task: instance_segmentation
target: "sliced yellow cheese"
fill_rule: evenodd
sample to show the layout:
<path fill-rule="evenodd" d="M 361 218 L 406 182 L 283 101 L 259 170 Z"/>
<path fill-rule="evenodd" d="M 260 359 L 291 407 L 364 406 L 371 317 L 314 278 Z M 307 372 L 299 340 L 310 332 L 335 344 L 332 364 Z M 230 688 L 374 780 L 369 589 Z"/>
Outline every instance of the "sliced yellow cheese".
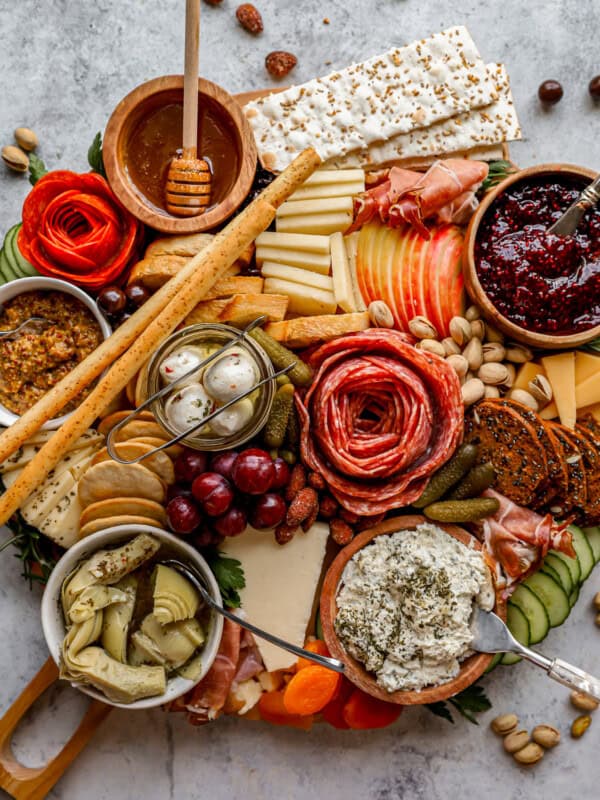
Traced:
<path fill-rule="evenodd" d="M 334 233 L 338 231 L 345 232 L 351 225 L 353 218 L 352 211 L 344 212 L 314 214 L 298 216 L 278 217 L 276 221 L 277 232 L 288 232 L 317 234 L 326 235 Z"/>
<path fill-rule="evenodd" d="M 45 518 L 38 523 L 39 530 L 63 548 L 67 548 L 76 543 L 79 539 L 81 507 L 77 495 L 77 489 L 76 485 L 58 501 Z"/>
<path fill-rule="evenodd" d="M 340 183 L 347 183 L 362 182 L 364 189 L 365 178 L 364 171 L 360 168 L 353 168 L 349 169 L 321 169 L 315 170 L 310 177 L 306 179 L 301 188 L 311 186 L 318 185 L 322 186 Z"/>
<path fill-rule="evenodd" d="M 269 231 L 265 231 L 258 236 L 255 242 L 257 250 L 265 247 L 290 250 L 295 251 L 302 251 L 324 255 L 329 258 L 329 240 L 328 236 L 306 234 L 284 233 Z"/>
<path fill-rule="evenodd" d="M 541 409 L 539 413 L 540 417 L 545 420 L 550 420 L 559 417 L 557 405 L 553 400 L 551 403 Z"/>
<path fill-rule="evenodd" d="M 347 196 L 339 198 L 324 198 L 311 200 L 287 201 L 282 204 L 277 211 L 277 218 L 291 217 L 309 215 L 343 213 L 352 213 L 353 207 L 353 201 L 352 197 Z"/>
<path fill-rule="evenodd" d="M 287 295 L 289 299 L 288 311 L 301 315 L 311 315 L 330 314 L 335 312 L 337 306 L 333 292 L 315 288 L 275 278 L 266 278 L 264 284 L 264 293 Z"/>
<path fill-rule="evenodd" d="M 577 386 L 575 390 L 576 402 L 577 408 L 593 405 L 600 402 L 600 372 L 589 377 Z"/>
<path fill-rule="evenodd" d="M 336 232 L 330 238 L 333 284 L 333 289 L 337 305 L 346 312 L 351 313 L 358 310 L 358 305 L 355 298 L 349 263 L 342 233 Z"/>
<path fill-rule="evenodd" d="M 529 382 L 531 381 L 540 374 L 545 375 L 545 371 L 542 365 L 532 362 L 525 362 L 520 368 L 517 374 L 512 388 L 529 391 Z"/>
<path fill-rule="evenodd" d="M 569 351 L 546 357 L 541 359 L 547 377 L 552 387 L 554 400 L 556 404 L 561 423 L 566 427 L 573 429 L 576 421 L 575 369 L 575 352 Z M 599 389 L 600 387 L 600 374 L 599 377 Z"/>
<path fill-rule="evenodd" d="M 596 374 L 600 374 L 600 356 L 581 351 L 577 351 L 575 355 L 575 381 L 577 386 Z"/>
<path fill-rule="evenodd" d="M 307 185 L 301 186 L 289 199 L 290 202 L 295 202 L 301 200 L 307 200 L 328 198 L 350 196 L 355 196 L 365 191 L 364 175 L 362 180 L 346 183 L 334 183 Z"/>
<path fill-rule="evenodd" d="M 354 294 L 358 311 L 365 311 L 366 307 L 359 288 L 357 270 L 357 264 L 358 242 L 360 234 L 357 230 L 356 232 L 344 237 L 344 242 L 347 254 Z"/>
<path fill-rule="evenodd" d="M 327 275 L 320 274 L 296 267 L 278 263 L 264 262 L 261 268 L 261 271 L 264 278 L 276 278 L 292 282 L 325 290 L 330 292 L 334 290 L 334 280 Z"/>
<path fill-rule="evenodd" d="M 256 262 L 259 266 L 266 262 L 274 262 L 301 268 L 305 270 L 315 272 L 324 275 L 328 275 L 330 271 L 331 259 L 329 252 L 325 255 L 321 254 L 298 250 L 298 251 L 261 246 L 256 249 Z"/>
<path fill-rule="evenodd" d="M 76 481 L 72 474 L 67 470 L 50 481 L 46 481 L 34 495 L 29 498 L 21 508 L 21 513 L 24 519 L 32 525 L 37 526 L 52 510 L 57 505 L 61 499 L 75 488 Z"/>
<path fill-rule="evenodd" d="M 228 537 L 220 547 L 226 555 L 239 560 L 245 575 L 245 587 L 240 590 L 241 605 L 249 620 L 294 644 L 303 646 L 323 563 L 329 531 L 328 524 L 317 522 L 304 534 L 299 531 L 290 542 L 283 547 L 277 544 L 273 536 L 248 528 L 240 537 Z M 297 661 L 295 656 L 257 637 L 256 642 L 268 672 L 292 667 Z"/>

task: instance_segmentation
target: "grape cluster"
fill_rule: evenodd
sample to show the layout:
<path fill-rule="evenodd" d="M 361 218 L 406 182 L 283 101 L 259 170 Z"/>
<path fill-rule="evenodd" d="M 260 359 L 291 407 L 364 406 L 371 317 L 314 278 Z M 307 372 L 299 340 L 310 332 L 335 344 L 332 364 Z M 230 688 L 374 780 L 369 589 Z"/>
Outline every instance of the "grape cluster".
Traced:
<path fill-rule="evenodd" d="M 97 302 L 99 307 L 110 323 L 113 328 L 117 327 L 121 324 L 128 318 L 142 305 L 148 300 L 151 294 L 142 284 L 130 284 L 124 290 L 117 286 L 112 285 L 106 287 L 100 291 L 97 298 Z"/>
<path fill-rule="evenodd" d="M 169 490 L 167 513 L 170 528 L 178 535 L 190 535 L 197 548 L 217 543 L 222 538 L 241 534 L 248 524 L 257 529 L 274 529 L 286 518 L 287 506 L 281 491 L 287 486 L 290 476 L 289 467 L 282 458 L 272 458 L 267 451 L 252 447 L 241 451 L 224 451 L 211 457 L 206 453 L 187 448 L 175 461 L 176 482 Z"/>

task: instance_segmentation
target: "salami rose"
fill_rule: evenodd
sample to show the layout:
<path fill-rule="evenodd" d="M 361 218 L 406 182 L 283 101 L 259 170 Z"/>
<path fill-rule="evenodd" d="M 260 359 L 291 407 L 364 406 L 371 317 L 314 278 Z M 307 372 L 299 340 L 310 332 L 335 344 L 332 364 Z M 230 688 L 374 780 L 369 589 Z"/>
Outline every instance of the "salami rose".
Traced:
<path fill-rule="evenodd" d="M 131 261 L 141 232 L 141 225 L 117 200 L 105 179 L 97 173 L 78 174 L 68 171 L 53 171 L 41 178 L 26 198 L 23 208 L 23 222 L 18 241 L 19 249 L 41 274 L 69 281 L 85 289 L 96 290 L 117 280 Z"/>
<path fill-rule="evenodd" d="M 414 348 L 409 337 L 397 331 L 385 329 L 372 329 L 365 332 L 338 338 L 317 349 L 308 360 L 316 372 L 314 382 L 303 397 L 295 396 L 302 426 L 301 455 L 306 465 L 324 478 L 337 501 L 347 510 L 363 516 L 371 516 L 408 505 L 420 495 L 432 473 L 450 457 L 463 435 L 463 407 L 458 379 L 453 369 L 441 358 Z"/>

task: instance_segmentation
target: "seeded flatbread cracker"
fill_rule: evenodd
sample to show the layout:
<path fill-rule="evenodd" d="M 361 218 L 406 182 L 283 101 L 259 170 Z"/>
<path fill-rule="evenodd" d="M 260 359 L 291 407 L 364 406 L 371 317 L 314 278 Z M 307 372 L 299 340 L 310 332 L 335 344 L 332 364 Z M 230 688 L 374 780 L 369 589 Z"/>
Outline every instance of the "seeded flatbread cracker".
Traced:
<path fill-rule="evenodd" d="M 584 506 L 587 500 L 587 477 L 581 452 L 574 441 L 569 436 L 570 430 L 555 422 L 547 422 L 548 426 L 559 443 L 564 454 L 564 460 L 568 476 L 567 492 L 563 498 L 558 497 L 553 499 L 550 509 L 561 509 L 551 512 L 561 516 L 566 515 L 573 507 L 580 508 Z"/>
<path fill-rule="evenodd" d="M 135 438 L 144 437 L 149 437 L 160 438 L 166 441 L 169 434 L 156 422 L 144 420 L 133 420 L 122 427 L 115 435 L 113 441 L 122 442 Z"/>
<path fill-rule="evenodd" d="M 167 453 L 163 451 L 150 454 L 139 463 L 147 468 L 156 474 L 168 485 L 173 484 L 175 481 L 173 462 Z M 150 445 L 138 442 L 131 442 L 130 440 L 125 442 L 115 443 L 113 449 L 116 455 L 126 460 L 132 460 L 146 454 L 151 453 L 154 448 Z M 111 459 L 108 449 L 104 447 L 94 455 L 91 464 L 94 465 Z"/>
<path fill-rule="evenodd" d="M 155 527 L 162 528 L 163 526 L 154 519 L 149 517 L 133 515 L 116 515 L 118 516 L 108 517 L 93 520 L 80 527 L 80 539 L 92 534 L 119 525 L 149 525 Z"/>
<path fill-rule="evenodd" d="M 261 161 L 268 170 L 281 171 L 305 148 L 313 146 L 324 162 L 398 135 L 429 126 L 443 119 L 490 104 L 497 96 L 495 86 L 466 27 L 458 26 L 400 48 L 393 48 L 387 52 L 323 77 L 249 103 L 243 109 L 254 133 Z"/>
<path fill-rule="evenodd" d="M 142 465 L 137 464 L 125 465 L 111 460 L 102 462 L 89 468 L 78 483 L 78 495 L 82 508 L 100 500 L 118 497 L 132 497 L 145 498 L 160 503 L 164 502 L 166 495 L 166 485 L 157 475 Z"/>
<path fill-rule="evenodd" d="M 132 413 L 134 409 L 127 409 L 114 412 L 102 419 L 98 426 L 97 430 L 105 436 L 120 422 Z M 154 415 L 148 411 L 140 411 L 134 420 L 143 421 L 149 421 L 151 422 L 155 420 Z"/>
<path fill-rule="evenodd" d="M 164 507 L 157 502 L 142 498 L 128 497 L 115 497 L 93 503 L 83 510 L 80 517 L 80 527 L 92 521 L 121 515 L 138 516 L 149 518 L 163 526 L 166 526 L 167 518 Z"/>
<path fill-rule="evenodd" d="M 131 442 L 138 442 L 151 445 L 154 448 L 161 446 L 169 440 L 167 438 L 149 437 L 137 437 L 127 440 Z M 178 443 L 170 446 L 163 451 L 165 453 L 173 459 L 175 459 L 184 452 L 184 447 Z"/>

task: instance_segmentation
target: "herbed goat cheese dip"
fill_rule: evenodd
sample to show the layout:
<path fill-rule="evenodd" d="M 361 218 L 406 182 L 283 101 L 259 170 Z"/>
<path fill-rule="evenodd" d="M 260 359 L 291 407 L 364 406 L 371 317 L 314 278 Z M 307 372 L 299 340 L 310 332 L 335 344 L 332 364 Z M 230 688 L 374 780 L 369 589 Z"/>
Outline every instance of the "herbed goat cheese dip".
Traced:
<path fill-rule="evenodd" d="M 461 661 L 470 654 L 472 636 L 469 625 L 474 602 L 487 610 L 493 608 L 495 597 L 490 575 L 481 552 L 460 542 L 435 525 L 424 522 L 415 529 L 379 536 L 355 554 L 344 570 L 337 599 L 336 633 L 347 652 L 363 664 L 368 671 L 375 673 L 379 684 L 389 692 L 401 690 L 420 690 L 424 687 L 446 683 L 458 674 Z"/>

